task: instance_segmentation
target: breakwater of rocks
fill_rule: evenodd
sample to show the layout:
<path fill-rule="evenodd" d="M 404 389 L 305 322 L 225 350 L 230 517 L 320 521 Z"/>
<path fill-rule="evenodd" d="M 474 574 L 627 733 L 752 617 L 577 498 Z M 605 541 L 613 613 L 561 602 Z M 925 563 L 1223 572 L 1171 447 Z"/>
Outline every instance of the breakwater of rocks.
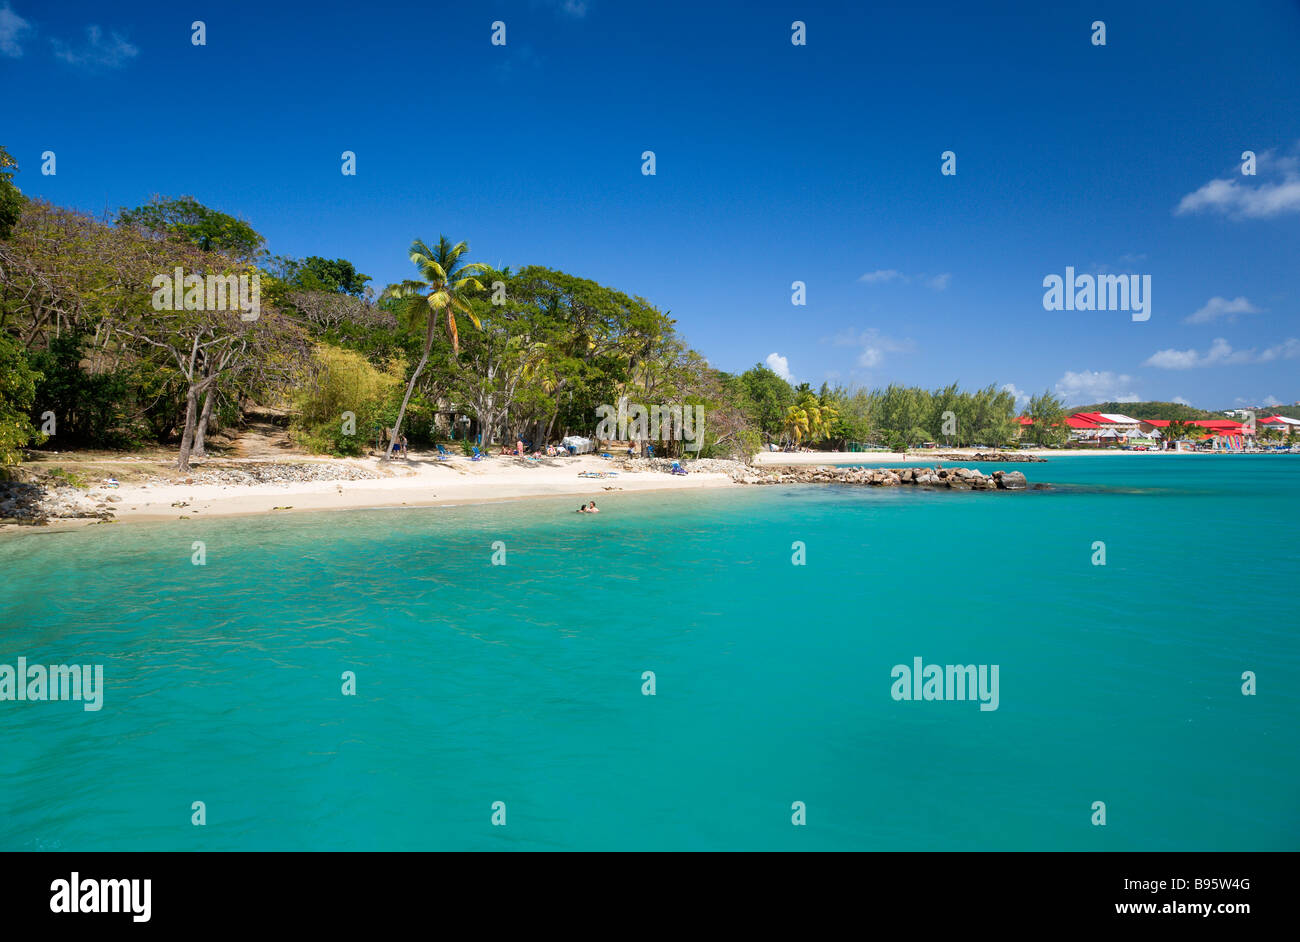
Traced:
<path fill-rule="evenodd" d="M 895 486 L 913 486 L 959 490 L 1023 490 L 1031 487 L 1023 472 L 998 470 L 988 474 L 975 469 L 962 467 L 880 468 L 820 466 L 806 467 L 761 467 L 723 459 L 701 459 L 686 461 L 683 466 L 689 472 L 724 473 L 737 483 L 752 485 L 816 483 L 890 487 Z M 621 466 L 628 471 L 650 471 L 670 472 L 674 461 L 670 459 L 657 458 L 653 459 L 624 459 Z M 1037 484 L 1031 486 L 1039 489 L 1045 485 Z"/>
<path fill-rule="evenodd" d="M 974 461 L 995 463 L 1026 462 L 1041 463 L 1049 460 L 1043 457 L 1015 452 L 991 452 L 989 453 L 978 453 L 971 455 L 955 454 L 946 454 L 928 455 L 924 457 L 933 457 L 944 460 L 965 461 Z"/>
<path fill-rule="evenodd" d="M 771 484 L 820 483 L 887 487 L 908 486 L 957 490 L 1024 490 L 1030 486 L 1023 472 L 998 470 L 988 474 L 969 468 L 839 468 L 819 466 L 807 469 L 761 470 L 750 468 L 736 480 L 745 484 Z"/>

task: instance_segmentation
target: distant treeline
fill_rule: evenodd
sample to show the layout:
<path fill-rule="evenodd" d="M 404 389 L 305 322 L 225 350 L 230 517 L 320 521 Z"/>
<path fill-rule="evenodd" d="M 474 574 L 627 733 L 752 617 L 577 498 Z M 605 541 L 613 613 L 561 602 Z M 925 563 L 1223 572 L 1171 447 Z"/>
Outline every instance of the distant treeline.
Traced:
<path fill-rule="evenodd" d="M 1071 414 L 1079 412 L 1096 412 L 1126 415 L 1137 419 L 1176 420 L 1184 421 L 1207 419 L 1220 419 L 1224 417 L 1222 413 L 1198 409 L 1191 406 L 1172 402 L 1151 401 L 1147 402 L 1106 402 L 1070 408 Z"/>
<path fill-rule="evenodd" d="M 462 448 L 524 438 L 539 444 L 569 434 L 595 434 L 598 406 L 619 402 L 704 407 L 701 456 L 753 454 L 765 442 L 844 448 L 851 441 L 904 447 L 925 441 L 1000 446 L 1016 437 L 1014 397 L 993 387 L 966 392 L 953 385 L 935 391 L 893 385 L 875 390 L 793 385 L 762 364 L 737 375 L 716 370 L 677 333 L 674 321 L 648 301 L 571 274 L 537 266 L 497 270 L 468 260 L 468 245 L 445 239 L 410 246 L 415 278 L 379 290 L 345 258 L 273 256 L 252 225 L 186 197 L 158 198 L 103 219 L 22 196 L 12 181 L 14 163 L 0 147 L 0 466 L 17 463 L 26 447 L 129 449 L 161 444 L 178 447 L 180 468 L 207 451 L 213 432 L 238 427 L 251 404 L 287 409 L 297 441 L 319 453 L 358 454 L 398 433 L 414 443 L 455 440 Z M 256 316 L 197 296 L 160 303 L 155 281 L 179 269 L 218 282 L 257 277 L 261 298 Z M 1044 438 L 1053 435 L 1061 404 L 1046 393 L 1030 404 Z"/>

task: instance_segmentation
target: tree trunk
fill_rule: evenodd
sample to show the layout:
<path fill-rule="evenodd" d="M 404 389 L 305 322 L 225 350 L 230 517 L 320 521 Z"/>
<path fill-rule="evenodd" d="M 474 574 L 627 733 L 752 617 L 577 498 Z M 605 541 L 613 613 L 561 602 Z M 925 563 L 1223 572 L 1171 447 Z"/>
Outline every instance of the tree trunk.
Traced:
<path fill-rule="evenodd" d="M 215 384 L 214 382 L 204 394 L 202 409 L 195 430 L 192 457 L 206 457 L 205 444 L 205 438 L 211 419 L 213 404 L 217 396 Z"/>
<path fill-rule="evenodd" d="M 187 402 L 185 420 L 177 466 L 179 471 L 186 472 L 190 470 L 189 462 L 194 439 L 194 430 L 196 422 L 198 389 L 192 385 L 187 392 Z"/>
<path fill-rule="evenodd" d="M 427 363 L 430 354 L 435 320 L 432 311 L 428 315 L 428 323 L 423 355 L 408 384 L 399 413 L 391 433 L 388 448 L 382 460 L 387 461 L 391 460 L 392 453 L 395 446 L 404 417 L 417 380 Z"/>

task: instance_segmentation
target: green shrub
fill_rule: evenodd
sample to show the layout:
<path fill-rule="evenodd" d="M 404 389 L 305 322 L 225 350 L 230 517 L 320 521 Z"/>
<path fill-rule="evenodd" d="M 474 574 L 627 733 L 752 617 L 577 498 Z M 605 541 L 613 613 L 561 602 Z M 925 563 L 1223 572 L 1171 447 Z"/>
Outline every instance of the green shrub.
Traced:
<path fill-rule="evenodd" d="M 31 369 L 19 345 L 0 333 L 0 467 L 18 464 L 22 458 L 22 448 L 34 440 L 43 441 L 46 437 L 34 427 L 28 414 L 35 400 L 36 383 L 41 379 L 41 374 Z"/>
<path fill-rule="evenodd" d="M 63 482 L 69 485 L 83 490 L 89 488 L 89 483 L 81 476 L 60 467 L 57 467 L 48 472 L 50 477 Z"/>
<path fill-rule="evenodd" d="M 390 361 L 385 371 L 378 370 L 360 353 L 323 344 L 317 346 L 312 355 L 310 377 L 295 401 L 299 414 L 294 424 L 298 439 L 312 452 L 339 455 L 361 455 L 368 449 L 375 427 L 392 426 L 404 389 L 405 364 L 399 360 Z M 351 421 L 345 423 L 345 413 L 353 413 Z"/>

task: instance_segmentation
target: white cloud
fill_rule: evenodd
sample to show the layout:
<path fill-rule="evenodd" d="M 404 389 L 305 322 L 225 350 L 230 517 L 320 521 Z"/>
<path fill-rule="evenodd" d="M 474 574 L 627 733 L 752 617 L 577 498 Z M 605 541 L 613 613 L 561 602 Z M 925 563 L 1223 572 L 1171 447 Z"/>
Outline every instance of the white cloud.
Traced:
<path fill-rule="evenodd" d="M 951 273 L 942 273 L 932 276 L 922 273 L 910 275 L 894 269 L 882 269 L 863 274 L 858 281 L 869 284 L 882 284 L 898 281 L 904 284 L 921 283 L 936 291 L 944 291 L 949 285 L 952 277 Z"/>
<path fill-rule="evenodd" d="M 1175 396 L 1172 400 L 1172 402 L 1183 405 L 1191 407 L 1193 405 L 1190 401 L 1185 398 L 1181 396 Z"/>
<path fill-rule="evenodd" d="M 1237 314 L 1248 314 L 1259 313 L 1259 309 L 1252 305 L 1246 297 L 1240 296 L 1231 300 L 1222 297 L 1216 296 L 1210 299 L 1198 310 L 1184 319 L 1184 323 L 1208 323 L 1227 315 L 1229 322 L 1235 322 Z"/>
<path fill-rule="evenodd" d="M 1108 371 L 1085 371 L 1067 371 L 1056 385 L 1056 394 L 1068 404 L 1090 403 L 1106 401 L 1123 402 L 1138 402 L 1140 398 L 1132 389 L 1133 378 L 1129 376 Z"/>
<path fill-rule="evenodd" d="M 1259 354 L 1257 362 L 1269 362 L 1280 359 L 1295 359 L 1300 356 L 1300 340 L 1293 338 L 1289 338 L 1282 343 L 1266 349 Z"/>
<path fill-rule="evenodd" d="M 792 382 L 795 380 L 789 370 L 787 358 L 775 352 L 769 354 L 765 361 L 768 367 L 780 377 L 788 382 Z"/>
<path fill-rule="evenodd" d="M 899 270 L 879 270 L 863 274 L 858 280 L 862 282 L 870 284 L 879 283 L 884 283 L 905 277 Z"/>
<path fill-rule="evenodd" d="M 1021 390 L 1012 383 L 1006 383 L 1001 387 L 1001 391 L 1010 392 L 1015 398 L 1015 406 L 1017 410 L 1022 410 L 1027 406 L 1031 398 L 1030 395 Z"/>
<path fill-rule="evenodd" d="M 1283 403 L 1272 395 L 1268 395 L 1264 399 L 1262 403 L 1264 406 L 1271 407 L 1275 407 L 1283 405 Z"/>
<path fill-rule="evenodd" d="M 116 32 L 111 32 L 106 40 L 99 26 L 91 25 L 86 28 L 86 43 L 77 49 L 58 39 L 51 39 L 56 57 L 74 66 L 90 68 L 118 68 L 123 66 L 131 59 L 138 55 L 138 49 Z"/>
<path fill-rule="evenodd" d="M 0 9 L 0 55 L 12 58 L 19 58 L 24 54 L 21 45 L 22 40 L 31 32 L 30 24 L 13 10 L 7 1 Z"/>
<path fill-rule="evenodd" d="M 1300 339 L 1290 338 L 1277 345 L 1258 352 L 1253 349 L 1236 350 L 1223 338 L 1216 338 L 1203 355 L 1194 349 L 1180 350 L 1171 348 L 1158 351 L 1146 360 L 1142 365 L 1164 369 L 1186 369 L 1211 366 L 1234 365 L 1300 358 Z"/>
<path fill-rule="evenodd" d="M 1300 213 L 1300 170 L 1295 157 L 1277 157 L 1270 151 L 1258 155 L 1256 163 L 1257 176 L 1234 175 L 1209 181 L 1196 190 L 1181 198 L 1174 215 L 1186 215 L 1205 211 L 1218 213 L 1235 219 L 1256 218 L 1269 218 L 1289 213 Z"/>
<path fill-rule="evenodd" d="M 886 354 L 913 351 L 914 343 L 909 339 L 900 339 L 888 337 L 875 328 L 870 328 L 860 332 L 846 331 L 836 336 L 833 341 L 836 346 L 856 346 L 861 348 L 856 365 L 869 369 L 883 364 Z"/>

